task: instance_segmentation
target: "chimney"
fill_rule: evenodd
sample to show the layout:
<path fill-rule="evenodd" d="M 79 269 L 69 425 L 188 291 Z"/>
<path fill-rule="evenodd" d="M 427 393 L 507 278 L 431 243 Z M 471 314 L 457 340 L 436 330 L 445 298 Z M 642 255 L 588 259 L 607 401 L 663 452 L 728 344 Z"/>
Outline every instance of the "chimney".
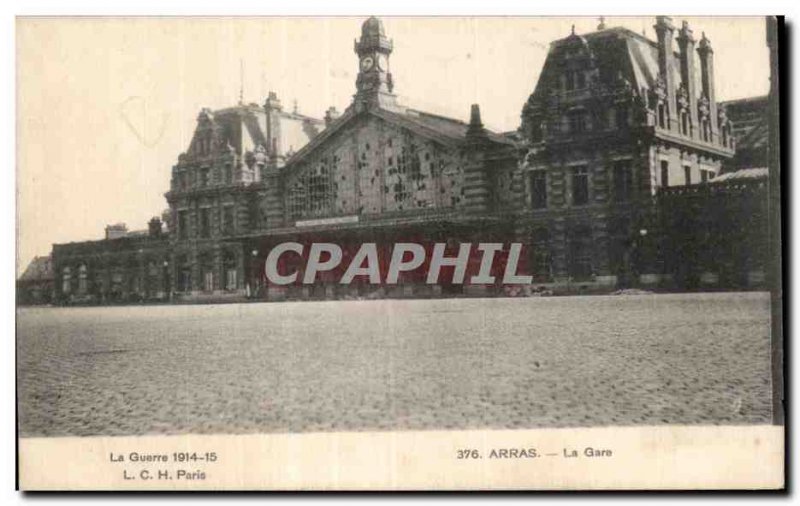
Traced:
<path fill-rule="evenodd" d="M 658 40 L 658 57 L 659 73 L 665 84 L 667 96 L 667 105 L 670 131 L 677 126 L 676 115 L 676 87 L 673 74 L 673 55 L 672 42 L 674 35 L 674 26 L 670 17 L 666 16 L 657 16 L 654 28 L 657 34 Z"/>
<path fill-rule="evenodd" d="M 341 115 L 334 106 L 328 108 L 325 114 L 324 119 L 326 128 Z"/>
<path fill-rule="evenodd" d="M 680 70 L 682 83 L 688 94 L 691 129 L 692 136 L 696 136 L 699 131 L 698 126 L 697 93 L 695 86 L 694 49 L 695 42 L 692 31 L 689 27 L 688 22 L 683 21 L 682 25 L 678 38 L 678 42 L 680 49 Z"/>
<path fill-rule="evenodd" d="M 703 32 L 697 51 L 700 58 L 700 65 L 702 92 L 709 102 L 709 112 L 711 128 L 711 138 L 712 142 L 718 138 L 718 120 L 717 105 L 715 97 L 714 84 L 714 75 L 713 52 L 710 41 Z"/>
<path fill-rule="evenodd" d="M 148 231 L 150 237 L 160 237 L 162 233 L 162 220 L 158 217 L 153 217 L 148 223 Z"/>
<path fill-rule="evenodd" d="M 471 107 L 470 120 L 467 131 L 466 136 L 467 139 L 473 141 L 481 141 L 487 137 L 486 131 L 483 126 L 481 119 L 479 104 L 472 104 Z"/>
<path fill-rule="evenodd" d="M 274 110 L 281 111 L 282 107 L 281 103 L 277 96 L 277 94 L 273 91 L 269 91 L 267 99 L 264 106 L 268 110 Z"/>
<path fill-rule="evenodd" d="M 276 166 L 278 158 L 282 153 L 280 153 L 281 146 L 279 146 L 280 132 L 280 118 L 282 110 L 282 106 L 280 101 L 274 91 L 270 91 L 264 105 L 264 109 L 266 116 L 266 130 L 265 135 L 267 142 L 267 147 L 271 166 Z"/>
<path fill-rule="evenodd" d="M 106 240 L 111 240 L 125 237 L 128 231 L 127 226 L 123 223 L 117 223 L 119 224 L 107 225 L 105 228 L 105 236 Z"/>

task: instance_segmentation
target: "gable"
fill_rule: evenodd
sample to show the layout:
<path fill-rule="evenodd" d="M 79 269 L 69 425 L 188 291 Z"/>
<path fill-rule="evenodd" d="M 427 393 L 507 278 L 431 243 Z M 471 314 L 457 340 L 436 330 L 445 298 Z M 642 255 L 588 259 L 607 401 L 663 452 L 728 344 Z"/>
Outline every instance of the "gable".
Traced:
<path fill-rule="evenodd" d="M 335 129 L 320 135 L 323 139 L 297 159 L 293 159 L 283 170 L 287 215 L 290 220 L 349 215 L 373 215 L 392 212 L 422 211 L 427 209 L 459 207 L 463 201 L 463 150 L 461 146 L 439 141 L 375 114 L 364 113 L 346 118 Z"/>
<path fill-rule="evenodd" d="M 240 155 L 248 151 L 252 151 L 259 146 L 268 147 L 265 135 L 265 114 L 257 105 L 251 106 L 239 106 L 214 112 L 205 109 L 200 113 L 195 131 L 188 150 L 188 155 L 199 156 L 207 156 L 220 152 L 224 152 L 232 148 L 234 152 Z"/>

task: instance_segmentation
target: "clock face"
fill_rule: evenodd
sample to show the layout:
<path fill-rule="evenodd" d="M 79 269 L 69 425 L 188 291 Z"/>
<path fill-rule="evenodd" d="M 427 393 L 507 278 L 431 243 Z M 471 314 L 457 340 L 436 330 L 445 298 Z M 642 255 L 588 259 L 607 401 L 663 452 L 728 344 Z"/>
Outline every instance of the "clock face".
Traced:
<path fill-rule="evenodd" d="M 374 64 L 374 60 L 371 56 L 367 56 L 363 58 L 362 58 L 360 63 L 361 69 L 362 71 L 366 71 L 372 68 Z"/>
<path fill-rule="evenodd" d="M 386 56 L 382 54 L 381 53 L 378 57 L 378 67 L 382 70 L 387 71 L 388 69 L 388 60 Z"/>

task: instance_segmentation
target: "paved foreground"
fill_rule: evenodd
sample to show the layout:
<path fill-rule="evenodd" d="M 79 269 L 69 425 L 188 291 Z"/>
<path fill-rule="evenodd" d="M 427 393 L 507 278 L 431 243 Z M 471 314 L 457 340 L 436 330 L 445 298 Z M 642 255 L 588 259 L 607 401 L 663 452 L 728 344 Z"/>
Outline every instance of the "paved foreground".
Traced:
<path fill-rule="evenodd" d="M 511 428 L 656 424 L 753 424 L 770 422 L 769 295 L 751 293 L 631 296 L 292 303 L 145 307 L 20 309 L 17 325 L 19 423 L 21 435 L 134 435 L 160 433 L 226 433 L 392 429 Z"/>

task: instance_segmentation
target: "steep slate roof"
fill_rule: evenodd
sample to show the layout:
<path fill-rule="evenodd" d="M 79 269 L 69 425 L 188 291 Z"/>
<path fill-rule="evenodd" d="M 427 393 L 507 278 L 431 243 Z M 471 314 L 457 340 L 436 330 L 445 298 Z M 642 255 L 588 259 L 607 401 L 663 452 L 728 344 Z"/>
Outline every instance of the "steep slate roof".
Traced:
<path fill-rule="evenodd" d="M 259 145 L 263 146 L 268 152 L 271 148 L 266 138 L 266 114 L 263 108 L 257 104 L 241 104 L 213 111 L 206 109 L 201 112 L 201 118 L 204 114 L 214 130 L 222 139 L 233 147 L 237 154 L 252 150 Z M 305 144 L 317 134 L 324 121 L 294 112 L 286 112 L 282 111 L 278 113 L 281 124 L 287 124 L 286 128 L 282 129 L 284 150 L 292 146 L 301 146 Z M 203 127 L 199 123 L 190 145 L 190 149 L 194 147 L 195 139 Z M 300 128 L 292 129 L 287 125 L 291 122 L 303 124 Z"/>
<path fill-rule="evenodd" d="M 358 113 L 351 107 L 341 116 L 290 158 L 287 162 L 287 167 L 300 162 L 328 139 L 332 137 L 354 118 L 363 114 L 367 114 L 376 117 L 402 128 L 406 128 L 416 134 L 443 144 L 454 146 L 466 144 L 466 135 L 469 125 L 465 122 L 447 117 L 407 108 L 400 108 L 393 110 L 375 107 Z M 490 141 L 499 145 L 514 146 L 515 142 L 511 137 L 486 130 L 487 135 Z"/>
<path fill-rule="evenodd" d="M 764 179 L 768 178 L 769 172 L 767 168 L 747 168 L 723 174 L 709 181 L 711 183 L 721 183 L 736 180 L 749 180 Z"/>
<path fill-rule="evenodd" d="M 761 96 L 722 102 L 721 105 L 725 108 L 727 117 L 733 122 L 733 134 L 736 140 L 736 151 L 743 150 L 764 149 L 768 144 L 768 96 Z"/>
<path fill-rule="evenodd" d="M 562 61 L 561 52 L 568 47 L 579 43 L 588 48 L 598 68 L 603 69 L 619 69 L 637 91 L 654 89 L 659 74 L 658 57 L 658 43 L 642 35 L 623 27 L 613 27 L 581 35 L 573 34 L 553 42 L 538 83 L 534 95 L 539 91 L 539 84 L 555 79 L 558 74 L 553 68 Z M 672 64 L 673 82 L 677 85 L 681 82 L 680 73 L 680 55 L 675 49 L 677 45 L 673 40 Z M 692 54 L 695 61 L 695 89 L 700 90 L 699 56 Z M 601 75 L 601 79 L 610 80 L 616 77 L 612 75 Z"/>
<path fill-rule="evenodd" d="M 37 256 L 32 260 L 19 279 L 21 281 L 45 281 L 54 279 L 52 268 L 51 256 Z"/>

